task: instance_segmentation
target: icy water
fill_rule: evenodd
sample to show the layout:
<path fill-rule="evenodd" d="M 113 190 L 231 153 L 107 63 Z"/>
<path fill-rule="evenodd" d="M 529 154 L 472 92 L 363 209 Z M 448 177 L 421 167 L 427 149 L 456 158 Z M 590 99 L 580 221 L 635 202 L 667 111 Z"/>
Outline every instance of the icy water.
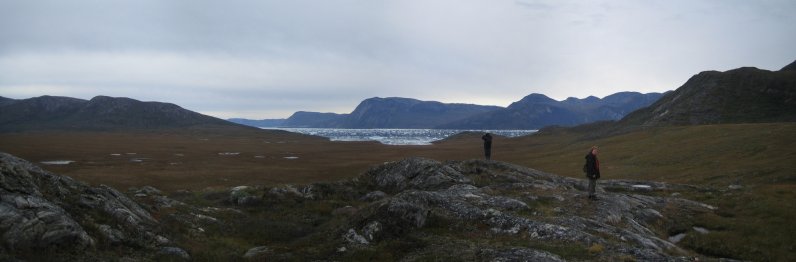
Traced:
<path fill-rule="evenodd" d="M 467 131 L 484 133 L 485 132 L 510 137 L 514 137 L 528 135 L 536 132 L 538 130 L 459 130 L 437 129 L 346 129 L 324 128 L 273 128 L 276 129 L 299 133 L 326 137 L 333 141 L 376 141 L 390 145 L 430 145 L 431 142 L 444 139 L 452 135 Z"/>

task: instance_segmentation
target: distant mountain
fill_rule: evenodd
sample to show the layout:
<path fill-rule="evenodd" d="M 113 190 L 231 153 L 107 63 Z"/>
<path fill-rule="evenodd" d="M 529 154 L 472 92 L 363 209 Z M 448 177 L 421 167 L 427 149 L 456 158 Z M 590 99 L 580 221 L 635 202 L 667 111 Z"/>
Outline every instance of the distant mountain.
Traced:
<path fill-rule="evenodd" d="M 239 124 L 255 127 L 281 127 L 286 120 L 287 119 L 268 119 L 256 120 L 240 118 L 231 118 L 226 120 L 228 121 Z"/>
<path fill-rule="evenodd" d="M 332 126 L 332 122 L 339 120 L 345 117 L 347 114 L 326 113 L 298 111 L 285 120 L 282 125 L 284 127 L 328 127 Z"/>
<path fill-rule="evenodd" d="M 467 104 L 449 104 L 433 101 L 423 101 L 415 99 L 394 97 L 384 98 L 375 97 L 362 101 L 353 112 L 341 118 L 329 123 L 329 127 L 348 128 L 431 128 L 440 124 L 463 119 L 475 115 L 500 109 L 502 107 L 492 106 L 486 106 Z"/>
<path fill-rule="evenodd" d="M 571 98 L 561 101 L 557 101 L 541 94 L 531 94 L 505 108 L 437 126 L 441 128 L 456 129 L 537 129 L 547 126 L 557 125 L 562 126 L 571 126 L 605 120 L 618 120 L 636 109 L 650 105 L 663 95 L 659 93 L 653 93 L 643 94 L 635 92 L 621 92 L 600 99 L 592 96 L 583 99 Z"/>
<path fill-rule="evenodd" d="M 781 69 L 779 70 L 782 71 L 796 71 L 796 61 L 795 61 L 787 65 Z"/>
<path fill-rule="evenodd" d="M 16 100 L 0 96 L 0 106 L 1 106 L 5 105 L 9 103 L 12 103 Z"/>
<path fill-rule="evenodd" d="M 433 101 L 423 101 L 415 99 L 394 97 L 383 98 L 375 97 L 364 100 L 349 114 L 321 113 L 300 111 L 295 113 L 282 123 L 281 127 L 305 127 L 328 128 L 432 128 L 439 124 L 466 118 L 475 115 L 502 108 L 495 106 L 486 106 L 467 104 L 449 104 Z"/>
<path fill-rule="evenodd" d="M 686 83 L 676 90 L 666 95 L 650 106 L 632 113 L 619 122 L 624 126 L 645 126 L 690 125 L 733 123 L 790 122 L 796 121 L 796 61 L 778 71 L 763 70 L 752 67 L 744 67 L 724 72 L 712 71 L 702 72 L 690 78 Z"/>
<path fill-rule="evenodd" d="M 103 96 L 98 96 L 88 100 L 66 97 L 46 96 L 18 100 L 0 100 L 0 132 L 4 132 L 44 130 L 93 130 L 97 131 L 178 128 L 202 126 L 225 126 L 244 127 L 239 125 L 184 109 L 174 104 L 155 102 L 143 102 L 128 98 L 118 98 Z"/>

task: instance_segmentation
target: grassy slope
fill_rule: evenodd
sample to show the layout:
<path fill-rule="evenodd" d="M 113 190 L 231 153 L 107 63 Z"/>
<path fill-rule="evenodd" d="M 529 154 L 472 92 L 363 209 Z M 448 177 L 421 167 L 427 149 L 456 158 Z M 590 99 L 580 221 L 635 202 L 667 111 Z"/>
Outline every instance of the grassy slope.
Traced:
<path fill-rule="evenodd" d="M 666 182 L 720 185 L 724 186 L 737 182 L 744 184 L 796 183 L 796 160 L 796 124 L 754 124 L 716 125 L 654 128 L 622 135 L 598 139 L 581 139 L 582 135 L 577 133 L 543 134 L 504 141 L 506 149 L 494 148 L 503 160 L 566 176 L 580 177 L 583 158 L 588 150 L 593 144 L 599 146 L 603 178 L 617 178 L 666 181 Z"/>
<path fill-rule="evenodd" d="M 760 261 L 796 261 L 796 236 L 796 201 L 796 123 L 782 124 L 753 124 L 719 125 L 656 128 L 612 137 L 590 140 L 580 140 L 581 134 L 570 133 L 521 138 L 512 140 L 508 144 L 524 145 L 503 149 L 507 161 L 516 163 L 558 174 L 576 177 L 581 176 L 582 157 L 591 145 L 598 145 L 601 149 L 600 157 L 604 178 L 651 180 L 702 185 L 710 189 L 704 192 L 690 192 L 686 197 L 708 203 L 719 208 L 715 214 L 702 217 L 698 223 L 714 232 L 709 235 L 689 235 L 682 244 L 704 254 Z M 726 186 L 737 183 L 744 186 L 739 190 L 729 190 Z"/>

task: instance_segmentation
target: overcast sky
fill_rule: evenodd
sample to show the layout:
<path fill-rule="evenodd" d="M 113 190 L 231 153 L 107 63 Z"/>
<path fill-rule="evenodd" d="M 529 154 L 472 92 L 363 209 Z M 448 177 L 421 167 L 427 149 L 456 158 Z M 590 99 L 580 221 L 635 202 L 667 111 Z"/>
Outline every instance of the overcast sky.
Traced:
<path fill-rule="evenodd" d="M 216 117 L 281 118 L 299 110 L 348 113 L 364 98 L 396 96 L 438 101 L 506 106 L 531 93 L 542 93 L 559 100 L 569 97 L 604 96 L 621 91 L 661 92 L 679 87 L 691 76 L 703 70 L 727 70 L 748 65 L 775 71 L 796 59 L 796 1 L 699 0 L 579 1 L 428 0 L 206 1 L 141 1 L 76 0 L 70 1 L 0 0 L 0 96 L 20 99 L 44 95 L 68 96 L 88 99 L 97 95 L 129 97 L 140 100 L 169 102 Z"/>

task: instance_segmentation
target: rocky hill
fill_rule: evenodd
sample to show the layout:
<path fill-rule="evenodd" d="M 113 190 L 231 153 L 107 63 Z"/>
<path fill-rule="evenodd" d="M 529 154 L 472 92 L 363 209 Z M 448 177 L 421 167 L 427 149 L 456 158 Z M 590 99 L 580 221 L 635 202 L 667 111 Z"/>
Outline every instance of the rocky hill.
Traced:
<path fill-rule="evenodd" d="M 42 253 L 64 260 L 149 259 L 164 257 L 173 259 L 298 261 L 317 260 L 423 261 L 432 260 L 506 261 L 555 261 L 578 260 L 643 261 L 690 261 L 694 256 L 704 258 L 678 243 L 692 234 L 712 234 L 707 230 L 690 222 L 693 217 L 714 212 L 714 207 L 669 195 L 673 193 L 700 190 L 694 187 L 651 182 L 603 181 L 598 189 L 600 200 L 586 200 L 583 180 L 563 177 L 501 162 L 473 160 L 442 163 L 424 158 L 411 158 L 376 166 L 354 179 L 330 183 L 265 187 L 239 186 L 226 191 L 178 192 L 169 197 L 151 187 L 129 190 L 127 195 L 105 186 L 93 187 L 47 172 L 25 161 L 6 154 L 0 154 L 1 181 L 0 228 L 3 234 L 0 258 L 39 259 Z"/>
<path fill-rule="evenodd" d="M 547 126 L 572 126 L 587 123 L 609 120 L 618 120 L 637 109 L 648 106 L 659 99 L 663 95 L 659 93 L 642 94 L 635 92 L 620 92 L 600 99 L 592 96 L 583 99 L 571 98 L 561 101 L 557 101 L 541 94 L 531 94 L 516 102 L 512 103 L 509 107 L 445 124 L 440 125 L 439 128 L 462 129 L 537 129 Z"/>
<path fill-rule="evenodd" d="M 619 122 L 624 126 L 647 126 L 690 125 L 738 123 L 791 122 L 796 121 L 796 67 L 793 63 L 778 71 L 771 71 L 748 67 L 735 69 L 724 72 L 712 71 L 702 72 L 692 77 L 684 84 L 676 90 L 667 94 L 655 103 L 648 107 L 632 113 Z"/>
<path fill-rule="evenodd" d="M 364 100 L 349 114 L 321 113 L 300 111 L 295 113 L 282 123 L 282 127 L 344 128 L 431 128 L 439 124 L 461 119 L 501 108 L 494 106 L 486 106 L 466 104 L 449 104 L 433 101 L 423 101 L 414 99 L 393 97 L 383 98 L 374 97 Z"/>
<path fill-rule="evenodd" d="M 310 112 L 302 111 L 298 111 L 285 120 L 282 124 L 283 127 L 296 127 L 300 128 L 309 127 L 327 127 L 331 126 L 333 122 L 343 119 L 347 115 L 343 114 L 329 113 Z"/>
<path fill-rule="evenodd" d="M 486 106 L 467 104 L 449 104 L 433 101 L 423 101 L 414 99 L 390 97 L 391 98 L 379 98 L 377 97 L 364 100 L 351 113 L 340 119 L 331 123 L 331 127 L 346 128 L 428 128 L 433 127 L 441 123 L 445 123 L 462 119 L 475 115 L 499 109 L 501 107 L 493 106 Z"/>
<path fill-rule="evenodd" d="M 244 127 L 239 125 L 184 109 L 174 104 L 155 102 L 143 102 L 128 98 L 118 98 L 103 96 L 97 96 L 88 101 L 69 97 L 44 96 L 19 100 L 6 100 L 0 103 L 0 132 L 42 130 L 93 130 L 97 131 L 114 130 L 145 130 L 169 128 L 179 128 L 203 126 Z"/>

